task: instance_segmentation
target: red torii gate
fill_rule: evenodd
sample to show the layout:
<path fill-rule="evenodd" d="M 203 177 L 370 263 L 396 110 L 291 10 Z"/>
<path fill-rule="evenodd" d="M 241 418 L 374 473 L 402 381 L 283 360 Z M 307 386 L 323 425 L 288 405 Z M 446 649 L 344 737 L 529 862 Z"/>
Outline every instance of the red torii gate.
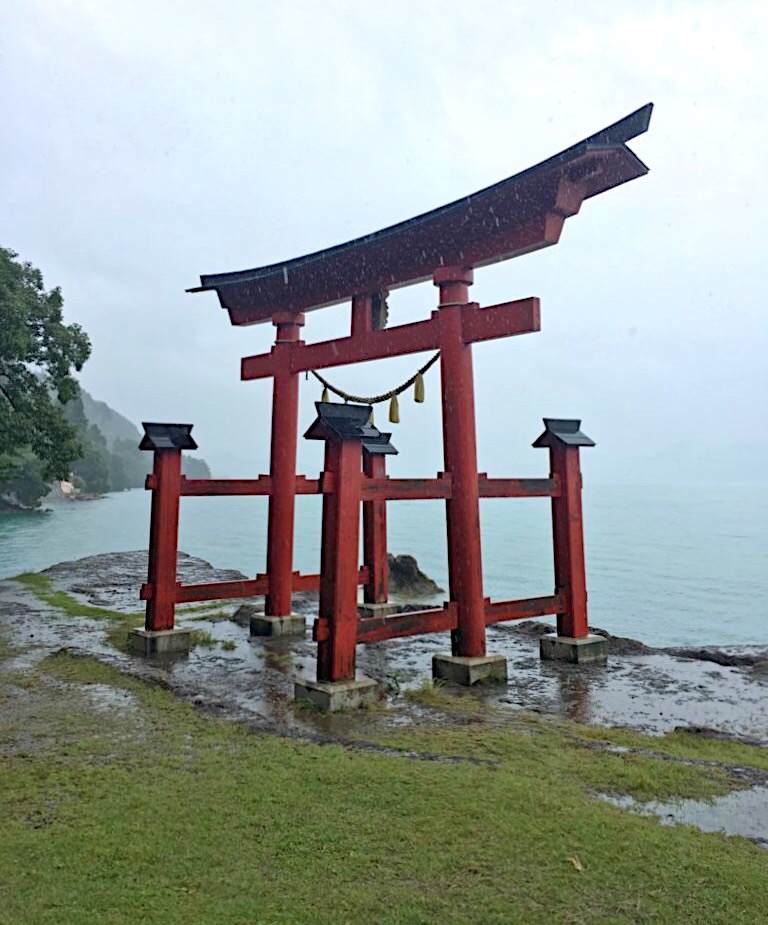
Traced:
<path fill-rule="evenodd" d="M 292 592 L 319 584 L 318 576 L 300 576 L 292 570 L 296 494 L 334 491 L 328 470 L 316 481 L 296 474 L 299 374 L 311 370 L 431 350 L 440 350 L 445 473 L 434 480 L 392 480 L 384 478 L 383 457 L 366 454 L 365 486 L 360 496 L 368 506 L 366 563 L 362 571 L 355 566 L 356 581 L 366 585 L 366 602 L 380 604 L 386 588 L 386 564 L 381 565 L 383 501 L 399 498 L 446 498 L 447 507 L 450 601 L 442 628 L 454 628 L 454 656 L 485 659 L 485 622 L 557 612 L 560 636 L 586 637 L 586 590 L 581 604 L 560 589 L 552 599 L 491 605 L 483 598 L 478 506 L 479 497 L 551 496 L 558 511 L 558 499 L 569 498 L 575 504 L 578 457 L 552 448 L 553 469 L 549 480 L 486 479 L 477 472 L 472 354 L 472 343 L 539 330 L 539 300 L 532 297 L 486 308 L 468 301 L 473 269 L 557 243 L 566 218 L 577 213 L 586 199 L 647 173 L 647 168 L 625 144 L 648 128 L 651 104 L 531 169 L 447 206 L 351 242 L 286 262 L 241 272 L 202 276 L 196 291 L 214 290 L 236 326 L 272 322 L 278 331 L 271 353 L 243 358 L 241 379 L 273 378 L 270 475 L 254 480 L 178 480 L 176 499 L 182 494 L 269 494 L 267 574 L 251 581 L 221 585 L 177 586 L 171 595 L 160 593 L 156 567 L 142 593 L 148 600 L 147 630 L 170 621 L 157 612 L 157 599 L 192 600 L 266 593 L 266 616 L 256 632 L 284 632 L 304 628 L 291 613 Z M 373 303 L 385 291 L 431 279 L 440 291 L 438 307 L 429 319 L 388 329 L 375 329 Z M 313 344 L 300 340 L 306 312 L 349 299 L 352 304 L 350 336 Z M 562 554 L 559 571 L 583 571 L 583 553 Z M 322 614 L 315 633 L 320 640 L 325 631 Z M 157 467 L 148 487 L 159 486 Z"/>

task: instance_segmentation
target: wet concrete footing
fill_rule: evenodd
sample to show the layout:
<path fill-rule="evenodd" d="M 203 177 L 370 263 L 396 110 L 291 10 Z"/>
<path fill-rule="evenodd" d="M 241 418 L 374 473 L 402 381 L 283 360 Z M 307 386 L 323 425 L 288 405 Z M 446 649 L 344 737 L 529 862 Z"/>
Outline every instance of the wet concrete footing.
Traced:
<path fill-rule="evenodd" d="M 306 617 L 301 614 L 292 614 L 284 616 L 268 616 L 252 605 L 241 605 L 236 615 L 236 621 L 244 624 L 246 616 L 252 637 L 299 636 L 304 637 L 306 630 Z"/>
<path fill-rule="evenodd" d="M 372 679 L 362 677 L 354 679 L 334 682 L 324 682 L 305 680 L 296 681 L 294 685 L 294 699 L 298 701 L 308 701 L 316 707 L 326 712 L 334 712 L 359 708 L 367 703 L 375 702 L 378 698 L 378 682 Z"/>
<path fill-rule="evenodd" d="M 191 645 L 191 629 L 176 628 L 171 630 L 154 631 L 143 629 L 137 629 L 129 632 L 129 641 L 131 649 L 134 653 L 144 655 L 168 655 L 189 652 Z"/>
<path fill-rule="evenodd" d="M 600 635 L 592 634 L 579 638 L 564 636 L 559 636 L 555 633 L 548 633 L 540 637 L 540 656 L 541 660 L 563 661 L 578 664 L 590 664 L 603 665 L 607 664 L 608 646 L 607 639 Z"/>
<path fill-rule="evenodd" d="M 468 687 L 479 683 L 492 682 L 507 682 L 507 659 L 502 655 L 498 654 L 479 657 L 469 657 L 438 654 L 432 657 L 432 671 L 434 679 L 446 681 Z"/>

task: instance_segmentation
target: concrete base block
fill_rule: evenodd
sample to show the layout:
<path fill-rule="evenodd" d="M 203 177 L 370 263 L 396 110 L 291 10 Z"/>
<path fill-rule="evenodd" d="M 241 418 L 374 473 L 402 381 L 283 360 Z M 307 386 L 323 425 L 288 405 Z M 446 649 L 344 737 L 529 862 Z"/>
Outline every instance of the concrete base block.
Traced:
<path fill-rule="evenodd" d="M 360 678 L 352 680 L 333 682 L 321 682 L 305 680 L 294 682 L 294 700 L 307 700 L 323 711 L 330 712 L 355 709 L 366 703 L 375 702 L 378 698 L 378 682 L 368 678 Z"/>
<path fill-rule="evenodd" d="M 545 660 L 556 660 L 579 664 L 590 664 L 605 665 L 607 661 L 608 649 L 608 642 L 604 637 L 592 634 L 579 638 L 559 636 L 554 632 L 540 637 L 540 659 Z"/>
<path fill-rule="evenodd" d="M 302 615 L 293 614 L 281 617 L 266 616 L 262 614 L 250 617 L 250 636 L 286 636 L 291 635 L 304 636 L 306 627 L 306 618 Z"/>
<path fill-rule="evenodd" d="M 390 602 L 385 603 L 380 603 L 372 604 L 368 603 L 358 604 L 358 613 L 360 617 L 385 617 L 394 614 L 400 609 L 398 605 Z"/>
<path fill-rule="evenodd" d="M 482 657 L 467 657 L 447 655 L 434 655 L 432 662 L 432 668 L 433 678 L 450 682 L 464 686 L 470 686 L 483 682 L 507 682 L 507 661 L 503 655 L 490 655 Z"/>
<path fill-rule="evenodd" d="M 191 643 L 191 630 L 178 628 L 169 630 L 153 631 L 142 629 L 137 629 L 129 632 L 129 641 L 131 649 L 135 654 L 154 655 L 185 653 L 189 651 Z"/>

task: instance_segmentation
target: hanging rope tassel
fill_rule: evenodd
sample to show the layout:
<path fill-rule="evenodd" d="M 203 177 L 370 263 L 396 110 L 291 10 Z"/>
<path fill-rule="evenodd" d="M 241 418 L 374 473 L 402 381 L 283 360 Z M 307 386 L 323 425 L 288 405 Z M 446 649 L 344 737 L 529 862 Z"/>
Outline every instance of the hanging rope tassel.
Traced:
<path fill-rule="evenodd" d="M 414 401 L 417 403 L 424 403 L 425 399 L 425 390 L 423 374 L 419 372 L 416 376 L 414 386 Z"/>
<path fill-rule="evenodd" d="M 409 379 L 390 391 L 372 396 L 362 396 L 349 393 L 335 386 L 314 370 L 308 371 L 323 385 L 322 402 L 328 403 L 330 392 L 342 399 L 346 403 L 350 402 L 373 405 L 391 400 L 390 411 L 390 422 L 399 424 L 399 409 L 397 396 L 414 385 L 414 397 L 416 402 L 423 403 L 425 399 L 424 390 L 424 374 L 436 363 L 440 355 L 439 350 Z"/>

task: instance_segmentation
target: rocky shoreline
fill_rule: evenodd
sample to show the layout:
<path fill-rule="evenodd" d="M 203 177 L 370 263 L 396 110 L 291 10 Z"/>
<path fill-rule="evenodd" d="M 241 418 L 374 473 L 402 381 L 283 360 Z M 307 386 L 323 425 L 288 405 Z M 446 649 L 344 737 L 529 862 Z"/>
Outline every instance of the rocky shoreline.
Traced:
<path fill-rule="evenodd" d="M 656 648 L 594 628 L 609 640 L 608 668 L 588 668 L 538 661 L 538 637 L 552 626 L 536 620 L 489 627 L 488 651 L 504 654 L 510 666 L 507 686 L 485 688 L 472 694 L 499 707 L 573 719 L 579 722 L 623 726 L 658 734 L 678 728 L 708 730 L 714 735 L 735 736 L 762 743 L 768 741 L 768 646 L 686 647 Z M 248 639 L 248 631 L 231 620 L 241 601 L 219 602 L 207 617 L 193 606 L 180 609 L 179 623 L 194 619 L 194 627 L 207 629 L 215 647 L 193 650 L 188 659 L 168 667 L 149 664 L 104 645 L 104 622 L 59 614 L 17 581 L 1 581 L 0 586 L 0 619 L 20 640 L 49 652 L 63 646 L 109 659 L 131 673 L 160 676 L 164 683 L 202 702 L 215 702 L 223 712 L 246 713 L 270 725 L 298 725 L 286 705 L 291 700 L 293 677 L 314 671 L 314 645 L 308 637 L 272 643 Z M 137 593 L 146 575 L 146 551 L 106 554 L 58 564 L 41 572 L 58 589 L 85 605 L 131 615 L 142 609 Z M 361 646 L 358 650 L 358 670 L 392 688 L 417 686 L 430 676 L 431 656 L 448 648 L 444 633 Z M 202 559 L 179 553 L 178 578 L 184 582 L 239 580 L 244 577 L 239 571 L 216 569 Z M 295 595 L 294 608 L 310 617 L 316 612 L 316 593 Z M 412 579 L 409 587 L 394 585 L 395 589 L 413 592 L 416 563 L 410 559 L 405 573 Z M 279 650 L 284 663 L 277 670 L 264 653 Z M 435 594 L 426 576 L 421 576 L 423 594 Z"/>

